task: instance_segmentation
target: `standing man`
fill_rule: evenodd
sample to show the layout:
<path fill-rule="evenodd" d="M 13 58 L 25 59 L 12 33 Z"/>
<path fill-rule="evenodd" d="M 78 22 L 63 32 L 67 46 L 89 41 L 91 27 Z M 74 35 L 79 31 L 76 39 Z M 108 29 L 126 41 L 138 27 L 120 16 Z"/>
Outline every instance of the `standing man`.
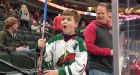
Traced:
<path fill-rule="evenodd" d="M 110 11 L 109 10 L 109 6 L 105 3 L 101 3 L 97 5 L 96 12 L 96 20 L 91 21 L 89 25 L 88 25 L 84 31 L 84 37 L 85 41 L 89 56 L 88 57 L 88 70 L 89 75 L 113 75 L 113 59 L 112 52 L 113 54 L 112 46 L 113 48 L 112 44 L 113 46 L 112 41 L 112 36 L 110 32 L 111 28 L 111 24 L 110 22 L 109 15 Z"/>

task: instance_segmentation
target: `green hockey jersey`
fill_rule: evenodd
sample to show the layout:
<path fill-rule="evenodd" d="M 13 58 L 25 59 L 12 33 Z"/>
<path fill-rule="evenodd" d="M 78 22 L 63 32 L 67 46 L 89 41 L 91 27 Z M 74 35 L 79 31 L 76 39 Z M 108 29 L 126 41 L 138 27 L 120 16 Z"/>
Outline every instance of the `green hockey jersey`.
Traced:
<path fill-rule="evenodd" d="M 47 69 L 57 69 L 59 71 L 59 75 L 86 75 L 85 70 L 85 69 L 87 62 L 87 54 L 86 49 L 84 45 L 83 39 L 81 37 L 77 36 L 75 38 L 71 39 L 70 39 L 67 41 L 65 41 L 62 34 L 59 34 L 54 37 L 48 40 L 47 44 L 46 42 L 46 47 L 44 51 L 44 55 L 43 58 L 44 58 L 43 63 L 43 67 L 45 67 Z"/>

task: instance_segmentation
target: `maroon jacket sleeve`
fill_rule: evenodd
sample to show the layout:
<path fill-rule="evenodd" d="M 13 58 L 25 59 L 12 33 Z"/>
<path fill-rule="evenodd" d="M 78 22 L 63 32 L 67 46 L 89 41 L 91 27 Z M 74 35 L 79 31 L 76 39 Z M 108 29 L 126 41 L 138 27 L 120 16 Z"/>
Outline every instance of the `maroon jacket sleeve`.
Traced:
<path fill-rule="evenodd" d="M 111 54 L 110 48 L 101 48 L 96 45 L 95 46 L 96 36 L 96 24 L 92 22 L 92 23 L 89 24 L 84 31 L 84 36 L 85 42 L 88 52 L 89 52 L 94 55 L 108 56 L 112 55 Z"/>

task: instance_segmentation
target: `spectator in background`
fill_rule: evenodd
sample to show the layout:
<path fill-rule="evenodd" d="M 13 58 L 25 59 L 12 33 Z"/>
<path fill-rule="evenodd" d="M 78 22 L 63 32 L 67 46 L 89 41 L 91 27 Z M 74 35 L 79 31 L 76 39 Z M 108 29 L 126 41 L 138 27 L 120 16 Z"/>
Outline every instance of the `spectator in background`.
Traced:
<path fill-rule="evenodd" d="M 46 32 L 47 31 L 47 27 L 50 27 L 50 24 L 47 22 L 45 22 L 44 31 Z M 42 33 L 43 25 L 43 24 L 42 22 L 40 29 L 41 34 Z"/>
<path fill-rule="evenodd" d="M 61 33 L 62 31 L 62 25 L 61 24 L 62 18 L 61 14 L 57 14 L 59 15 L 57 16 L 53 19 L 53 23 L 54 33 L 55 35 Z"/>
<path fill-rule="evenodd" d="M 37 9 L 36 8 L 34 12 L 33 16 L 34 14 L 34 18 L 37 22 L 38 20 L 40 15 Z"/>
<path fill-rule="evenodd" d="M 84 30 L 86 26 L 85 21 L 81 21 L 80 26 L 79 28 L 78 26 L 77 33 L 77 34 L 83 38 L 84 38 L 83 33 Z"/>
<path fill-rule="evenodd" d="M 9 17 L 5 20 L 4 24 L 5 22 L 5 29 L 4 30 L 0 32 L 0 49 L 6 51 L 29 51 L 30 50 L 28 46 L 24 45 L 24 44 L 18 34 L 15 33 L 18 31 L 18 19 L 13 17 Z"/>
<path fill-rule="evenodd" d="M 45 32 L 49 33 L 49 28 L 50 30 L 51 26 L 47 21 L 45 24 Z"/>
<path fill-rule="evenodd" d="M 96 12 L 96 20 L 91 21 L 89 25 L 85 28 L 84 33 L 84 38 L 86 45 L 89 56 L 88 57 L 88 70 L 89 75 L 113 75 L 113 53 L 112 46 L 113 48 L 112 34 L 110 33 L 111 27 L 111 25 L 109 17 L 110 16 L 109 13 L 110 13 L 109 6 L 105 3 L 101 3 L 97 5 Z"/>
<path fill-rule="evenodd" d="M 20 22 L 21 27 L 27 27 L 30 31 L 31 26 L 30 28 L 30 15 L 28 9 L 26 5 L 21 5 L 21 9 L 20 9 L 18 18 Z"/>
<path fill-rule="evenodd" d="M 48 38 L 53 36 L 53 29 L 51 25 L 47 22 L 45 22 L 44 31 L 44 35 L 47 39 Z M 42 22 L 40 29 L 41 34 L 42 33 L 43 25 L 43 24 Z"/>
<path fill-rule="evenodd" d="M 128 74 L 123 73 L 125 74 L 123 75 L 140 75 L 140 59 L 138 58 L 136 58 L 134 62 L 130 64 L 128 68 L 129 68 L 130 72 L 128 72 Z M 126 73 L 127 73 L 127 72 L 126 71 Z"/>
<path fill-rule="evenodd" d="M 36 31 L 34 32 L 40 33 L 40 27 L 36 21 L 37 20 L 34 20 L 31 26 L 31 30 Z"/>
<path fill-rule="evenodd" d="M 46 70 L 43 75 L 86 75 L 85 72 L 85 68 L 87 60 L 87 54 L 84 44 L 83 44 L 84 42 L 81 37 L 77 36 L 75 32 L 76 28 L 78 27 L 78 23 L 79 23 L 81 17 L 79 13 L 75 10 L 71 9 L 66 9 L 68 10 L 63 11 L 62 16 L 62 26 L 63 34 L 59 34 L 48 40 L 48 41 L 45 46 L 45 40 L 43 39 L 39 39 L 38 44 L 38 48 L 40 49 L 45 48 L 44 51 L 44 58 L 43 67 L 48 70 Z M 55 70 L 50 70 L 53 69 Z"/>

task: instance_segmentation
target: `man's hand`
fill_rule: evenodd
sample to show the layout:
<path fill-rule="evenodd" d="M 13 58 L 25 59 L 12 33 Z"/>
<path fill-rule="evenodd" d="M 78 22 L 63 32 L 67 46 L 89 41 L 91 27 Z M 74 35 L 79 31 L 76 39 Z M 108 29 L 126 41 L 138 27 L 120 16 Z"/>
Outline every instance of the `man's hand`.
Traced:
<path fill-rule="evenodd" d="M 46 39 L 39 39 L 38 42 L 38 48 L 41 49 L 45 47 Z"/>
<path fill-rule="evenodd" d="M 42 75 L 59 75 L 58 70 L 47 70 L 43 72 L 44 74 Z"/>
<path fill-rule="evenodd" d="M 111 55 L 113 55 L 113 50 L 111 50 Z"/>

